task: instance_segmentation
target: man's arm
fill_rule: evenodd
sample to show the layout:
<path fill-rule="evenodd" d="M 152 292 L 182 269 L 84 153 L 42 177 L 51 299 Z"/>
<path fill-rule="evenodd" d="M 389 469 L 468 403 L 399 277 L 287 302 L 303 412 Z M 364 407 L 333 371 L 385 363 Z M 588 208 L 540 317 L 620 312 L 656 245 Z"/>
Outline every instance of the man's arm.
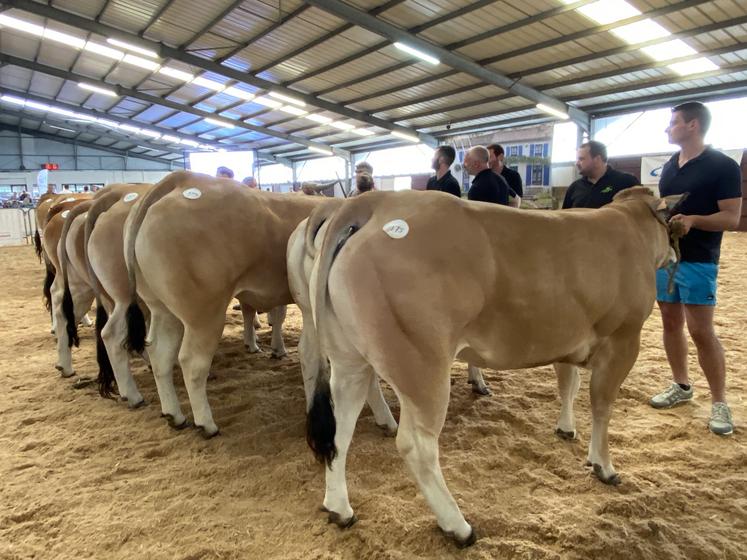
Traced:
<path fill-rule="evenodd" d="M 718 232 L 736 229 L 739 223 L 741 214 L 742 200 L 741 198 L 735 198 L 720 200 L 718 202 L 719 211 L 713 214 L 707 215 L 688 215 L 678 214 L 672 217 L 672 220 L 680 221 L 685 227 L 685 234 L 692 228 L 694 228 L 706 231 Z"/>

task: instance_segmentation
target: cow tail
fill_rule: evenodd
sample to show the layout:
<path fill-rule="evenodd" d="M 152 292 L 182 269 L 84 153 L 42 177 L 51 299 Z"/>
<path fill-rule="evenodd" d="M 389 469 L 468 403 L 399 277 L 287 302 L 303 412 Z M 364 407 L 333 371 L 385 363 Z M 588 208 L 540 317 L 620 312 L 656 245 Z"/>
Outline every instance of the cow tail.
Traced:
<path fill-rule="evenodd" d="M 124 343 L 124 348 L 131 352 L 141 354 L 145 351 L 147 331 L 144 314 L 137 301 L 135 241 L 139 230 L 150 207 L 165 196 L 185 182 L 190 175 L 185 172 L 174 172 L 167 176 L 144 195 L 132 210 L 125 227 L 124 244 L 125 261 L 127 269 L 130 292 L 130 303 L 126 311 L 127 336 Z"/>
<path fill-rule="evenodd" d="M 370 205 L 361 198 L 347 203 L 332 217 L 323 242 L 316 271 L 316 290 L 312 297 L 313 314 L 322 353 L 320 373 L 317 379 L 312 402 L 307 415 L 307 442 L 317 460 L 330 467 L 337 454 L 337 449 L 334 440 L 336 432 L 336 424 L 330 386 L 330 371 L 325 349 L 325 323 L 333 312 L 329 307 L 328 294 L 328 282 L 330 270 L 335 259 L 349 238 L 367 222 L 371 215 Z M 310 218 L 307 228 L 307 248 L 311 233 L 315 234 L 324 222 L 317 220 L 313 222 Z"/>

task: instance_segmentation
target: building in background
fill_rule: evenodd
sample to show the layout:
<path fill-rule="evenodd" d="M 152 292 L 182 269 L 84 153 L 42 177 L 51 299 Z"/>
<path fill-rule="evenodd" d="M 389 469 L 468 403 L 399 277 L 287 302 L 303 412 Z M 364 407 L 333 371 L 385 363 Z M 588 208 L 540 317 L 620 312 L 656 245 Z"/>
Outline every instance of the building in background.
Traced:
<path fill-rule="evenodd" d="M 519 172 L 526 187 L 549 187 L 552 183 L 551 162 L 552 150 L 553 124 L 544 124 L 535 126 L 522 128 L 501 130 L 487 133 L 456 137 L 451 139 L 457 149 L 457 156 L 458 166 L 455 174 L 462 184 L 469 184 L 469 178 L 462 165 L 464 155 L 472 146 L 481 145 L 486 146 L 490 144 L 497 143 L 504 147 L 506 158 L 506 165 Z"/>

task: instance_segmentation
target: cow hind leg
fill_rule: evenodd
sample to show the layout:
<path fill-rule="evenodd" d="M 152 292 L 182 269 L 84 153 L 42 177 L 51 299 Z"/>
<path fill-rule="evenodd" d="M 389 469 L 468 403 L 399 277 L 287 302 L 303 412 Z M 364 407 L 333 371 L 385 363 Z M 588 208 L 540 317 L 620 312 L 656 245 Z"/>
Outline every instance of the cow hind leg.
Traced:
<path fill-rule="evenodd" d="M 592 430 L 587 463 L 592 466 L 597 477 L 604 483 L 616 485 L 621 481 L 614 469 L 609 455 L 608 436 L 608 428 L 612 407 L 620 387 L 636 360 L 639 348 L 640 332 L 634 334 L 614 335 L 596 352 L 591 361 L 592 372 L 590 385 L 592 420 Z"/>
<path fill-rule="evenodd" d="M 64 378 L 72 377 L 75 373 L 72 364 L 72 355 L 70 338 L 66 327 L 67 323 L 63 307 L 63 303 L 64 283 L 61 275 L 57 275 L 52 285 L 51 294 L 53 323 L 57 338 L 57 358 L 55 367 Z M 73 302 L 70 307 L 75 307 Z"/>
<path fill-rule="evenodd" d="M 467 523 L 447 487 L 439 463 L 438 437 L 443 426 L 447 412 L 450 386 L 449 364 L 442 367 L 443 373 L 435 382 L 421 386 L 419 392 L 400 396 L 401 407 L 399 428 L 396 443 L 399 451 L 416 481 L 429 506 L 436 516 L 438 524 L 445 535 L 454 540 L 460 548 L 469 546 L 476 541 L 476 536 L 471 526 Z"/>
<path fill-rule="evenodd" d="M 326 468 L 326 486 L 323 510 L 329 512 L 329 521 L 345 529 L 353 525 L 357 519 L 349 502 L 346 479 L 346 458 L 356 424 L 370 387 L 371 368 L 364 361 L 356 363 L 332 363 L 330 382 L 331 395 L 334 406 L 334 415 L 336 427 L 334 442 L 337 452 L 335 458 Z"/>
<path fill-rule="evenodd" d="M 398 426 L 383 395 L 378 377 L 371 368 L 369 387 L 366 400 L 373 413 L 376 424 L 385 431 L 386 435 L 395 436 L 397 432 Z"/>
<path fill-rule="evenodd" d="M 127 400 L 129 408 L 138 408 L 146 403 L 138 389 L 129 367 L 129 356 L 122 344 L 127 334 L 126 317 L 125 319 L 127 305 L 116 303 L 112 313 L 103 329 L 101 334 L 109 359 L 120 397 Z"/>
<path fill-rule="evenodd" d="M 274 359 L 280 359 L 286 356 L 287 353 L 282 334 L 282 328 L 286 315 L 287 309 L 285 305 L 284 305 L 273 308 L 268 314 L 268 320 L 272 326 L 271 345 L 272 352 L 270 356 Z"/>
<path fill-rule="evenodd" d="M 468 383 L 470 383 L 472 387 L 472 391 L 477 394 L 485 396 L 490 395 L 491 393 L 484 380 L 482 370 L 473 365 L 468 364 Z"/>
<path fill-rule="evenodd" d="M 201 430 L 204 437 L 209 438 L 218 434 L 219 430 L 214 421 L 207 397 L 207 381 L 213 357 L 219 343 L 224 324 L 224 316 L 220 312 L 212 320 L 208 318 L 198 327 L 190 325 L 185 326 L 184 336 L 179 353 L 179 359 L 193 414 L 195 426 Z"/>
<path fill-rule="evenodd" d="M 176 429 L 181 429 L 189 425 L 182 412 L 173 382 L 173 367 L 177 357 L 182 339 L 183 329 L 181 322 L 164 307 L 156 306 L 149 303 L 151 310 L 151 323 L 148 337 L 150 341 L 149 354 L 159 397 L 161 404 L 162 416 L 168 420 L 170 426 Z"/>
<path fill-rule="evenodd" d="M 554 368 L 556 373 L 561 404 L 560 414 L 555 433 L 563 439 L 570 440 L 576 440 L 576 425 L 574 413 L 574 401 L 578 393 L 580 382 L 580 378 L 577 367 L 569 364 L 561 363 L 555 363 Z"/>
<path fill-rule="evenodd" d="M 244 345 L 249 353 L 258 353 L 260 350 L 256 333 L 256 330 L 258 321 L 255 309 L 249 305 L 242 302 L 240 303 L 244 325 Z"/>

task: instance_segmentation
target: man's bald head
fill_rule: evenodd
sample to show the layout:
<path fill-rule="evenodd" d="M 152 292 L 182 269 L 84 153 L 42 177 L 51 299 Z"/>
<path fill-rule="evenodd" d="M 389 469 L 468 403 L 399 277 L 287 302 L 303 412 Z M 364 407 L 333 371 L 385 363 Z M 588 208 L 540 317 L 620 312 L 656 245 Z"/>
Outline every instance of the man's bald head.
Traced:
<path fill-rule="evenodd" d="M 488 168 L 489 152 L 484 146 L 474 146 L 466 153 L 464 160 L 464 166 L 470 175 L 476 175 L 481 171 Z"/>

